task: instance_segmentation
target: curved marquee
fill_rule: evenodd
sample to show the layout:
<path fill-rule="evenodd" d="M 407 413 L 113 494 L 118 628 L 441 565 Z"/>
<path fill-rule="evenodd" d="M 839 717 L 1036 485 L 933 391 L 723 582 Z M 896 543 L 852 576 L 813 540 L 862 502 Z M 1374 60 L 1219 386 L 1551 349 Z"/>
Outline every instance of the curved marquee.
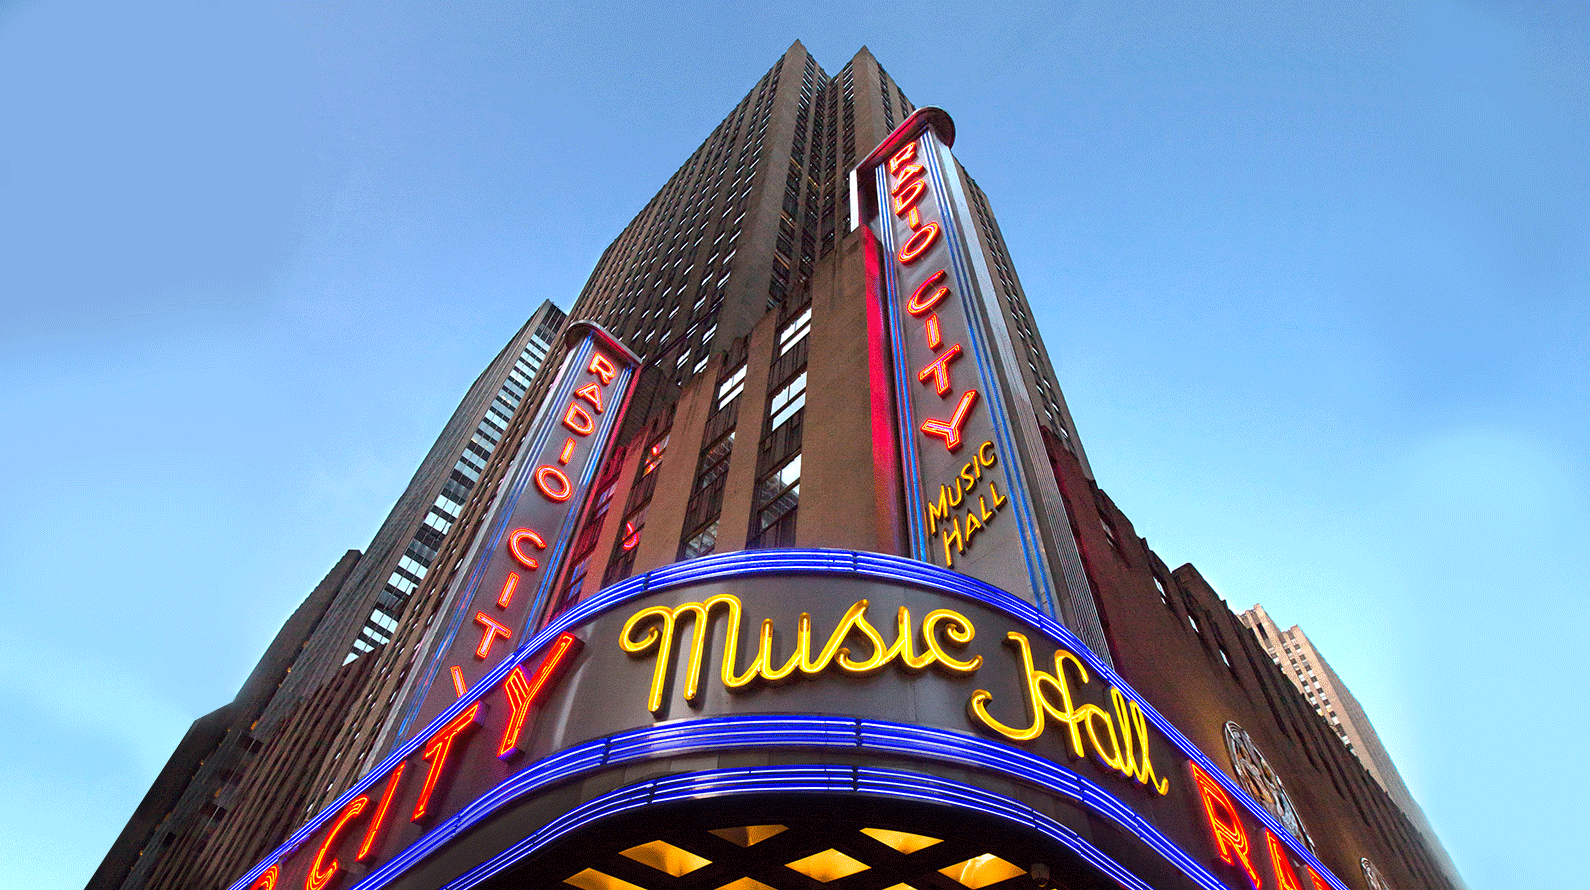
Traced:
<path fill-rule="evenodd" d="M 735 750 L 850 751 L 964 770 L 1018 783 L 1098 817 L 1150 849 L 1194 884 L 1208 889 L 1239 888 L 1243 868 L 1252 884 L 1347 888 L 1281 825 L 1066 629 L 1025 601 L 972 578 L 922 563 L 881 554 L 828 550 L 779 550 L 732 553 L 676 564 L 616 584 L 560 615 L 231 888 L 241 890 L 291 886 L 381 888 L 518 802 L 580 777 L 657 758 Z M 1086 738 L 1103 725 L 1121 753 L 1137 719 L 1137 770 L 1098 768 L 1106 759 L 1095 735 L 1090 758 L 1047 757 L 1005 741 L 1015 732 L 992 718 L 977 726 L 968 706 L 958 729 L 927 705 L 916 723 L 848 715 L 686 711 L 687 717 L 599 734 L 516 761 L 514 747 L 529 707 L 576 655 L 588 667 L 631 671 L 630 677 L 662 677 L 663 658 L 652 672 L 637 644 L 623 657 L 612 630 L 623 618 L 626 643 L 644 639 L 642 617 L 701 606 L 678 599 L 737 589 L 749 598 L 790 578 L 816 590 L 815 576 L 955 605 L 991 624 L 1027 629 L 1017 653 L 1056 648 L 1054 688 L 1067 687 L 1061 653 L 1073 656 L 1083 683 L 1110 690 L 1104 705 L 1074 704 L 1070 688 L 1064 694 L 1071 725 L 1053 724 L 1051 754 L 1069 732 L 1081 756 Z M 597 796 L 477 862 L 445 886 L 458 890 L 477 885 L 559 839 L 615 813 L 662 800 L 758 794 L 843 793 L 926 802 L 978 812 L 1028 827 L 1058 842 L 1122 885 L 1142 890 L 1149 884 L 1080 835 L 1021 801 L 942 776 L 889 768 L 824 764 L 786 764 L 748 769 L 702 770 L 634 784 Z M 454 742 L 491 712 L 494 733 L 505 724 L 502 745 L 472 744 L 503 777 L 456 805 L 439 791 L 430 813 L 422 815 Z M 406 837 L 422 832 L 401 848 L 365 861 L 389 808 L 405 818 L 412 798 L 392 804 L 404 771 L 421 796 Z M 1156 823 L 1149 805 L 1173 783 L 1183 799 L 1208 811 L 1208 828 L 1199 839 Z M 932 615 L 946 613 L 939 631 L 954 643 L 960 612 L 940 607 L 923 618 L 925 640 L 934 649 Z M 333 882 L 340 857 L 353 863 L 356 846 L 366 867 Z M 697 653 L 687 679 L 712 683 L 714 672 Z M 966 650 L 940 650 L 943 659 L 966 665 L 983 661 Z M 996 684 L 993 699 L 1006 698 L 1005 722 L 1019 693 Z M 901 607 L 897 654 L 910 626 L 906 607 Z M 831 657 L 839 643 L 854 623 L 836 629 L 827 648 Z M 630 689 L 640 709 L 647 685 L 643 679 Z M 1029 700 L 1027 712 L 1041 731 L 1042 711 Z M 686 663 L 688 648 L 680 646 L 668 664 Z M 455 759 L 450 769 L 468 772 L 474 762 Z M 1262 861 L 1273 880 L 1263 882 L 1253 863 Z M 876 662 L 885 652 L 881 635 L 874 632 Z M 984 639 L 981 651 L 992 659 L 1000 650 Z M 1028 659 L 1026 677 L 1043 676 Z M 802 613 L 803 641 L 811 618 Z M 680 695 L 677 673 L 669 694 Z M 1080 719 L 1091 708 L 1098 721 Z"/>

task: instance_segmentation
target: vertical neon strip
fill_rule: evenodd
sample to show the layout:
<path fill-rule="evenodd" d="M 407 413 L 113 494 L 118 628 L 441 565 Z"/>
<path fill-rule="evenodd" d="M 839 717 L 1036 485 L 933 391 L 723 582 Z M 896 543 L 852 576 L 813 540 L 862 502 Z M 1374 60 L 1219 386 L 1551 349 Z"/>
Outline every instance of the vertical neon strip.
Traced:
<path fill-rule="evenodd" d="M 881 540 L 891 542 L 895 553 L 906 552 L 906 544 L 901 539 L 902 528 L 899 513 L 902 489 L 898 441 L 900 437 L 890 420 L 895 414 L 893 402 L 902 397 L 890 386 L 889 373 L 894 364 L 884 338 L 889 337 L 888 321 L 884 318 L 886 306 L 880 270 L 879 252 L 881 245 L 870 227 L 862 226 L 867 310 L 869 361 L 869 388 L 871 400 L 871 428 L 874 471 L 875 501 L 880 512 L 879 520 Z"/>
<path fill-rule="evenodd" d="M 526 628 L 536 626 L 536 619 L 544 608 L 551 589 L 562 568 L 561 559 L 568 546 L 573 523 L 581 510 L 569 510 L 554 537 L 543 566 L 540 578 L 535 583 L 533 604 L 527 612 Z M 576 360 L 569 366 L 572 372 L 567 394 L 560 394 L 556 403 L 548 402 L 560 406 L 571 398 L 576 383 L 585 370 L 594 351 L 594 338 L 588 337 L 581 343 Z M 604 412 L 601 424 L 592 435 L 592 453 L 586 471 L 575 485 L 577 491 L 588 483 L 591 469 L 597 464 L 598 446 L 611 428 L 612 416 Z M 556 428 L 558 424 L 549 424 L 530 446 L 522 471 L 526 481 L 533 475 L 533 455 L 539 454 L 554 434 L 563 435 Z M 616 382 L 627 387 L 629 378 L 627 369 Z M 504 514 L 504 528 L 508 518 Z"/>

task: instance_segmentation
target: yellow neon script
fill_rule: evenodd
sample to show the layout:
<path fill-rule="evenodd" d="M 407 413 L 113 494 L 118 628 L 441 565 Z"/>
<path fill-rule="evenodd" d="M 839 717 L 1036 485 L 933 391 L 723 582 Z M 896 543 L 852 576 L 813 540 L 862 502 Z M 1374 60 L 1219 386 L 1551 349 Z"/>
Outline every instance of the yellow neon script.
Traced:
<path fill-rule="evenodd" d="M 993 441 L 984 441 L 973 456 L 952 479 L 953 485 L 941 483 L 937 501 L 927 503 L 926 512 L 930 536 L 939 536 L 944 552 L 944 566 L 953 569 L 955 555 L 965 553 L 971 546 L 976 535 L 992 522 L 1009 498 L 1001 493 L 994 474 L 989 474 L 985 492 L 977 493 L 978 483 L 984 480 L 984 469 L 993 467 L 998 460 Z M 964 503 L 965 517 L 959 512 Z"/>
<path fill-rule="evenodd" d="M 820 649 L 814 655 L 812 621 L 808 612 L 799 615 L 793 652 L 780 664 L 773 653 L 773 621 L 763 620 L 754 656 L 745 671 L 738 670 L 742 601 L 731 594 L 722 594 L 673 607 L 655 606 L 637 612 L 626 621 L 621 638 L 621 649 L 635 658 L 656 652 L 647 708 L 655 715 L 663 711 L 663 694 L 673 663 L 674 634 L 681 618 L 689 615 L 693 624 L 683 695 L 691 703 L 699 697 L 703 661 L 712 620 L 719 614 L 727 616 L 720 676 L 725 687 L 733 692 L 745 689 L 757 682 L 777 683 L 796 673 L 814 677 L 834 664 L 847 675 L 869 675 L 896 661 L 906 670 L 919 671 L 935 664 L 955 675 L 975 673 L 983 661 L 980 655 L 961 661 L 946 651 L 946 647 L 963 648 L 975 637 L 975 628 L 966 616 L 949 609 L 933 610 L 922 619 L 920 636 L 913 630 L 911 612 L 903 605 L 896 613 L 894 641 L 888 643 L 866 616 L 868 601 L 862 598 L 850 607 Z M 867 658 L 858 658 L 846 643 L 859 637 L 865 641 Z M 918 655 L 915 647 L 919 638 L 926 649 Z"/>
<path fill-rule="evenodd" d="M 1146 721 L 1139 706 L 1112 686 L 1108 694 L 1114 714 L 1092 703 L 1076 704 L 1065 670 L 1066 663 L 1074 665 L 1081 685 L 1090 682 L 1086 665 L 1075 654 L 1063 649 L 1055 650 L 1053 675 L 1034 668 L 1030 642 L 1024 634 L 1012 631 L 1006 636 L 1017 651 L 1019 663 L 1024 672 L 1026 707 L 1032 721 L 1025 729 L 1005 725 L 991 715 L 985 705 L 994 697 L 985 690 L 977 690 L 967 704 L 975 721 L 1012 741 L 1029 741 L 1043 734 L 1048 716 L 1066 725 L 1073 756 L 1086 757 L 1089 749 L 1100 762 L 1162 795 L 1168 792 L 1168 780 L 1157 777 L 1149 756 L 1149 742 Z"/>

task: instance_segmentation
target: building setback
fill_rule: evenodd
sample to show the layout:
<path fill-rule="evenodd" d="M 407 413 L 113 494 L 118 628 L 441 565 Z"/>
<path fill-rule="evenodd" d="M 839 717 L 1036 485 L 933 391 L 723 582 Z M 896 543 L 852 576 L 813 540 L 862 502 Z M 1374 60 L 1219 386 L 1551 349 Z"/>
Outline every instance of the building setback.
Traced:
<path fill-rule="evenodd" d="M 392 624 L 369 637 L 361 608 L 344 625 L 369 642 L 316 662 L 303 681 L 327 692 L 296 703 L 294 730 L 252 750 L 242 789 L 208 843 L 154 858 L 187 862 L 183 886 L 354 888 L 576 887 L 582 890 L 1030 890 L 1035 887 L 1458 888 L 1461 882 L 1191 565 L 1169 570 L 1096 483 L 987 197 L 953 157 L 954 125 L 942 110 L 915 107 L 865 48 L 831 76 L 796 42 L 608 247 L 570 313 L 568 331 L 507 422 Z M 282 767 L 307 746 L 306 766 Z"/>

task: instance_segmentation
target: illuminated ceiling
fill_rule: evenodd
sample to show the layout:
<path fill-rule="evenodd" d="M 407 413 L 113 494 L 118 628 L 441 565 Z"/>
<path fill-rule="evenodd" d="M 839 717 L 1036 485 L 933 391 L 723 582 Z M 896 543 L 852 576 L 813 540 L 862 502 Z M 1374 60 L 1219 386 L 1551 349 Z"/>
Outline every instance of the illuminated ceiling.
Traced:
<path fill-rule="evenodd" d="M 640 815 L 560 847 L 493 882 L 489 890 L 693 890 L 1040 890 L 1041 885 L 1028 876 L 1030 866 L 1043 861 L 1058 874 L 1069 870 L 1041 838 L 1020 839 L 1009 832 L 986 831 L 960 820 L 947 822 L 931 817 L 903 825 L 898 814 L 847 812 L 851 818 L 823 818 L 820 807 L 782 809 L 783 823 L 765 818 L 767 811 L 730 813 L 697 812 Z M 1093 890 L 1095 881 L 1049 881 L 1047 890 Z"/>

